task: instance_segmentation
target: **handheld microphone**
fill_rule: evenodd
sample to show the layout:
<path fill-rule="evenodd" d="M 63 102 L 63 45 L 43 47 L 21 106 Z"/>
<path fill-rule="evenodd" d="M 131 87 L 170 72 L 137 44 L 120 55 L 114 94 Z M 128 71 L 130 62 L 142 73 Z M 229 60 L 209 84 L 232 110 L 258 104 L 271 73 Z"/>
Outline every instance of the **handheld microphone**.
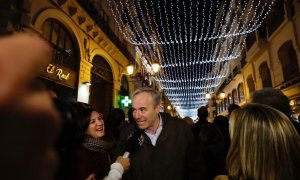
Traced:
<path fill-rule="evenodd" d="M 127 140 L 125 144 L 125 153 L 123 154 L 123 158 L 128 158 L 130 154 L 131 154 L 139 150 L 141 147 L 143 143 L 143 138 L 142 131 L 138 130 L 136 131 L 131 134 L 130 135 Z"/>
<path fill-rule="evenodd" d="M 143 136 L 141 131 L 137 130 L 131 134 L 130 135 L 127 140 L 125 144 L 125 153 L 123 154 L 123 158 L 128 158 L 130 154 L 134 153 L 135 152 L 140 149 L 143 143 Z M 104 180 L 112 180 L 121 179 L 123 174 L 124 170 L 121 164 L 119 163 L 114 163 L 111 165 L 111 169 L 108 175 L 108 176 L 105 177 Z"/>
<path fill-rule="evenodd" d="M 126 151 L 123 155 L 122 157 L 124 158 L 128 158 L 130 154 L 130 153 Z"/>

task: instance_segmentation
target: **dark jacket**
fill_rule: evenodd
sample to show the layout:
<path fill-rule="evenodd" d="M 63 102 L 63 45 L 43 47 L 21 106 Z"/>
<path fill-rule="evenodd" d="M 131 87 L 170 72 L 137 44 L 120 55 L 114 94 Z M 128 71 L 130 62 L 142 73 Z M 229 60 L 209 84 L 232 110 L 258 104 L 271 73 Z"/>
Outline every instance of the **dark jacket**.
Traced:
<path fill-rule="evenodd" d="M 81 145 L 74 153 L 73 157 L 72 157 L 70 173 L 70 180 L 83 180 L 87 178 L 90 174 L 95 173 L 96 177 L 97 180 L 102 180 L 108 173 L 110 168 L 109 157 L 108 153 L 106 152 L 95 152 L 88 149 L 82 146 Z"/>
<path fill-rule="evenodd" d="M 130 155 L 131 165 L 129 171 L 125 174 L 124 179 L 137 180 L 157 180 L 166 179 L 170 180 L 195 179 L 205 179 L 205 170 L 204 163 L 201 152 L 190 128 L 184 121 L 177 118 L 174 118 L 167 114 L 162 114 L 163 128 L 155 146 L 151 145 L 151 141 L 147 135 L 143 133 L 144 139 L 143 145 L 140 150 Z"/>

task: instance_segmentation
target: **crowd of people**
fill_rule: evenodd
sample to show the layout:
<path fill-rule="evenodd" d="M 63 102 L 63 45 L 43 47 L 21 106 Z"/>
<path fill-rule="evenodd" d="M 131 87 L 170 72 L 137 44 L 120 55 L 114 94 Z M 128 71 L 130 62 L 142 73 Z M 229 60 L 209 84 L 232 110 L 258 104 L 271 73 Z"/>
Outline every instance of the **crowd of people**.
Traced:
<path fill-rule="evenodd" d="M 241 107 L 233 104 L 228 107 L 228 116 L 216 116 L 213 122 L 208 121 L 208 111 L 206 106 L 198 108 L 198 121 L 193 124 L 190 118 L 180 119 L 169 114 L 160 112 L 161 95 L 158 91 L 147 87 L 136 89 L 132 95 L 132 108 L 128 112 L 129 124 L 125 119 L 126 115 L 122 109 L 113 108 L 105 120 L 102 114 L 91 107 L 77 103 L 61 102 L 57 99 L 53 100 L 47 91 L 39 90 L 33 87 L 32 83 L 40 71 L 51 60 L 51 48 L 46 42 L 37 37 L 24 34 L 20 34 L 0 39 L 0 137 L 1 179 L 27 179 L 33 180 L 46 179 L 94 180 L 102 179 L 111 180 L 126 179 L 130 180 L 165 179 L 179 180 L 184 179 L 231 179 L 235 180 L 248 179 L 300 179 L 300 153 L 300 128 L 299 121 L 295 121 L 291 116 L 292 112 L 289 103 L 289 99 L 281 91 L 271 88 L 267 88 L 256 91 L 251 95 L 250 102 Z"/>

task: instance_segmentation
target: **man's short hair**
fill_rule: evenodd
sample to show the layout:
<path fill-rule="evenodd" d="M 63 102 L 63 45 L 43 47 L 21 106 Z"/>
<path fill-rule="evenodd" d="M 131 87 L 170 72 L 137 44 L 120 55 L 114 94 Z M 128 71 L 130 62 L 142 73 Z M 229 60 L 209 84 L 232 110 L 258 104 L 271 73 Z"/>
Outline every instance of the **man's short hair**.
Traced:
<path fill-rule="evenodd" d="M 201 119 L 205 120 L 208 116 L 208 108 L 205 106 L 200 106 L 202 107 L 198 108 L 197 112 L 197 116 Z"/>
<path fill-rule="evenodd" d="M 252 103 L 256 103 L 265 104 L 277 109 L 284 113 L 287 117 L 290 117 L 291 111 L 291 109 L 289 103 L 289 98 L 285 95 L 279 90 L 272 88 L 266 88 L 252 92 L 250 100 Z"/>
<path fill-rule="evenodd" d="M 227 108 L 229 116 L 232 112 L 233 111 L 237 109 L 240 109 L 240 106 L 236 104 L 229 104 L 228 109 Z"/>
<path fill-rule="evenodd" d="M 149 93 L 150 93 L 153 99 L 154 103 L 154 107 L 158 106 L 159 104 L 160 106 L 161 96 L 160 92 L 159 92 L 156 90 L 152 88 L 148 87 L 143 87 L 141 88 L 140 88 L 134 91 L 132 95 L 132 98 L 134 98 L 134 96 L 144 92 Z"/>

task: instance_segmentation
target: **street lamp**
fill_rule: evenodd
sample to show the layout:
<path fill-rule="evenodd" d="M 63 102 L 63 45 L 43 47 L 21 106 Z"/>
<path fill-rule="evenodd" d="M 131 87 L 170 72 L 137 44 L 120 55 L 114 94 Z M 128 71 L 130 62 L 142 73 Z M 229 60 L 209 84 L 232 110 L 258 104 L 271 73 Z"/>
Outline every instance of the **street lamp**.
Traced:
<path fill-rule="evenodd" d="M 211 95 L 208 91 L 205 95 L 206 100 L 207 99 L 210 99 L 211 97 Z"/>
<path fill-rule="evenodd" d="M 152 69 L 155 74 L 159 72 L 160 68 L 160 66 L 159 62 L 155 61 L 151 63 Z"/>
<path fill-rule="evenodd" d="M 226 95 L 225 94 L 223 91 L 219 94 L 219 97 L 220 99 L 224 99 Z"/>
<path fill-rule="evenodd" d="M 134 67 L 136 67 L 132 64 L 127 65 L 126 70 L 127 70 L 127 74 L 125 75 L 130 75 L 130 78 L 138 78 L 138 80 L 142 82 L 142 86 L 151 86 L 151 84 L 150 80 L 151 76 L 155 76 L 159 73 L 160 69 L 160 65 L 159 62 L 155 61 L 152 63 L 151 64 L 151 70 L 150 68 L 146 69 L 147 67 L 141 65 L 140 69 L 138 69 L 135 73 Z"/>
<path fill-rule="evenodd" d="M 134 70 L 134 65 L 132 64 L 130 64 L 126 67 L 128 75 L 132 75 Z"/>
<path fill-rule="evenodd" d="M 160 70 L 160 66 L 159 62 L 155 61 L 151 63 L 152 71 L 155 73 L 153 74 L 157 74 Z M 128 75 L 132 75 L 134 71 L 134 66 L 133 64 L 129 64 L 126 68 L 127 69 L 127 73 Z"/>

